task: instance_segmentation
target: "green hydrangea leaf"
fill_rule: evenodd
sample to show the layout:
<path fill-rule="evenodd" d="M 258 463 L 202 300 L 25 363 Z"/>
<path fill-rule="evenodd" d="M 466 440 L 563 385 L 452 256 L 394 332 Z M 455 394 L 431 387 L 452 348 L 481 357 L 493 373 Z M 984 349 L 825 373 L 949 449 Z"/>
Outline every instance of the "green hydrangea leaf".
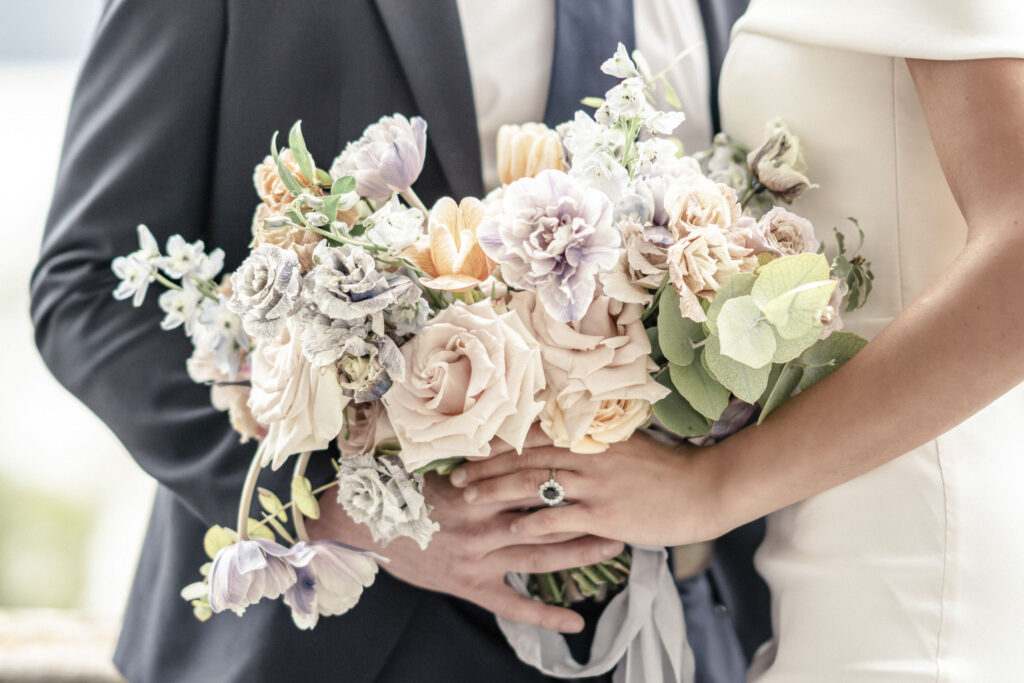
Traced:
<path fill-rule="evenodd" d="M 775 335 L 771 326 L 764 321 L 762 312 L 752 297 L 748 295 L 729 299 L 722 307 L 717 322 L 721 353 L 752 368 L 760 368 L 769 364 L 772 360 L 776 347 Z"/>
<path fill-rule="evenodd" d="M 779 335 L 785 339 L 793 339 L 807 336 L 820 322 L 822 312 L 827 305 L 837 284 L 834 279 L 802 285 L 775 298 L 762 306 L 765 318 L 775 327 Z"/>
<path fill-rule="evenodd" d="M 724 387 L 705 370 L 703 363 L 699 362 L 695 362 L 685 366 L 669 364 L 669 373 L 672 383 L 683 398 L 695 409 L 711 421 L 717 420 L 728 405 L 730 397 L 730 391 Z"/>
<path fill-rule="evenodd" d="M 763 266 L 750 293 L 758 305 L 763 308 L 772 300 L 806 284 L 829 280 L 830 274 L 828 261 L 822 254 L 799 254 L 778 258 Z"/>
<path fill-rule="evenodd" d="M 717 320 L 721 309 L 725 302 L 733 298 L 749 295 L 758 277 L 751 273 L 733 275 L 717 292 L 707 311 L 707 326 L 711 334 L 718 335 Z"/>
<path fill-rule="evenodd" d="M 654 404 L 653 409 L 655 415 L 664 427 L 682 437 L 700 436 L 706 434 L 710 428 L 710 422 L 687 402 L 674 387 L 667 373 L 662 373 L 656 380 L 669 389 L 672 393 Z"/>
<path fill-rule="evenodd" d="M 739 362 L 722 354 L 719 345 L 718 337 L 710 336 L 705 346 L 703 357 L 706 361 L 705 366 L 716 379 L 736 396 L 749 403 L 755 403 L 760 397 L 767 386 L 772 366 L 768 364 L 756 369 Z"/>
<path fill-rule="evenodd" d="M 834 332 L 826 338 L 814 344 L 800 357 L 800 361 L 805 367 L 800 384 L 801 390 L 805 390 L 823 379 L 840 367 L 853 357 L 867 344 L 867 340 L 852 333 L 840 332 Z"/>
<path fill-rule="evenodd" d="M 768 416 L 788 399 L 798 387 L 804 371 L 802 367 L 789 363 L 783 366 L 770 390 L 766 391 L 767 398 L 763 398 L 762 410 L 758 420 L 758 424 L 762 423 Z"/>
<path fill-rule="evenodd" d="M 300 476 L 292 478 L 291 487 L 291 494 L 292 500 L 295 506 L 303 515 L 312 519 L 318 519 L 320 514 L 320 510 L 318 502 L 312 491 L 312 487 L 310 482 L 305 476 Z"/>
<path fill-rule="evenodd" d="M 669 362 L 679 365 L 689 365 L 694 360 L 694 345 L 704 339 L 705 333 L 702 325 L 682 316 L 679 310 L 679 298 L 677 292 L 671 287 L 666 287 L 662 292 L 659 299 L 657 324 L 659 345 L 662 353 Z"/>

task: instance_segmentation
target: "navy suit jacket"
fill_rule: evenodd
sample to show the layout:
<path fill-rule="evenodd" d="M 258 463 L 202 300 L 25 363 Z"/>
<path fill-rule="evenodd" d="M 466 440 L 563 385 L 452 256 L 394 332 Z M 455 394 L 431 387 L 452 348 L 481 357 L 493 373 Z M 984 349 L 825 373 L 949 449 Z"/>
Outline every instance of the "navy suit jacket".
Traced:
<path fill-rule="evenodd" d="M 202 534 L 211 524 L 234 525 L 236 500 L 253 447 L 239 443 L 224 414 L 210 407 L 208 389 L 188 380 L 184 361 L 192 349 L 184 335 L 159 333 L 160 312 L 152 295 L 140 310 L 113 299 L 112 258 L 136 249 L 135 224 L 147 222 L 161 242 L 173 232 L 224 249 L 229 271 L 245 258 L 255 197 L 251 181 L 253 168 L 267 154 L 269 135 L 302 117 L 308 145 L 322 164 L 378 117 L 396 112 L 427 117 L 430 143 L 418 192 L 428 204 L 443 194 L 479 196 L 483 190 L 471 87 L 455 0 L 109 0 L 77 84 L 40 260 L 32 279 L 32 311 L 38 347 L 54 375 L 106 423 L 159 485 L 114 661 L 130 681 L 451 681 L 526 682 L 548 680 L 519 662 L 497 629 L 492 616 L 461 600 L 412 587 L 382 573 L 357 607 L 345 616 L 321 620 L 315 632 L 298 631 L 280 601 L 257 604 L 241 619 L 228 613 L 199 624 L 177 591 L 194 580 L 203 561 Z M 704 1 L 711 50 L 721 52 L 733 14 Z"/>

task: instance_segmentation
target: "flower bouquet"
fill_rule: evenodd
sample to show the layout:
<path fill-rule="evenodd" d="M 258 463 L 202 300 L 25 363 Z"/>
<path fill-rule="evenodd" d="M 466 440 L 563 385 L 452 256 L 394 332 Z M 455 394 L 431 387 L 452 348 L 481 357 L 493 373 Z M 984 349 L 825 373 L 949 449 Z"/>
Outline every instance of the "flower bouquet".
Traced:
<path fill-rule="evenodd" d="M 496 441 L 520 452 L 535 422 L 555 445 L 579 452 L 599 452 L 648 426 L 706 444 L 767 416 L 787 398 L 823 378 L 858 351 L 865 341 L 840 329 L 840 312 L 862 304 L 872 284 L 869 263 L 847 252 L 838 230 L 838 255 L 826 259 L 807 221 L 781 207 L 769 209 L 770 197 L 789 202 L 809 187 L 798 141 L 781 121 L 770 124 L 766 142 L 750 154 L 722 135 L 708 153 L 686 157 L 671 134 L 684 120 L 682 112 L 656 110 L 654 96 L 677 100 L 667 81 L 621 47 L 601 69 L 622 80 L 602 98 L 583 101 L 597 108 L 553 129 L 540 124 L 504 127 L 498 136 L 501 186 L 484 198 L 441 198 L 429 210 L 411 189 L 425 162 L 427 123 L 419 117 L 385 116 L 343 150 L 327 171 L 317 167 L 296 122 L 282 151 L 272 140 L 270 154 L 254 171 L 259 201 L 253 220 L 251 253 L 235 271 L 223 278 L 224 253 L 171 235 L 164 255 L 146 227 L 139 226 L 140 250 L 112 262 L 120 283 L 114 295 L 140 306 L 151 282 L 162 284 L 163 329 L 183 328 L 195 346 L 187 368 L 193 380 L 210 385 L 213 405 L 226 412 L 242 439 L 259 443 L 242 492 L 236 529 L 213 526 L 203 541 L 211 561 L 199 569 L 203 578 L 182 591 L 199 619 L 282 596 L 299 628 L 350 609 L 373 580 L 382 556 L 338 543 L 310 540 L 303 519 L 320 514 L 316 496 L 336 484 L 339 503 L 383 545 L 403 535 L 426 547 L 437 528 L 423 495 L 424 472 L 447 473 L 466 458 L 487 458 Z M 606 563 L 520 581 L 523 590 L 555 604 L 602 595 L 631 576 L 629 553 Z M 337 480 L 315 490 L 304 474 L 311 455 L 335 445 Z M 262 467 L 278 468 L 296 457 L 289 503 L 256 484 Z M 263 514 L 250 518 L 254 496 Z"/>

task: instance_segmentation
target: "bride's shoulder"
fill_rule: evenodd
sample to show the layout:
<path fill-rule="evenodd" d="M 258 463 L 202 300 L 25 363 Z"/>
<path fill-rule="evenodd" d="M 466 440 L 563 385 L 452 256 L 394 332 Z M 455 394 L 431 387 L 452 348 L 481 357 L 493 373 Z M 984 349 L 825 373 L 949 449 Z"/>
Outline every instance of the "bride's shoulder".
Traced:
<path fill-rule="evenodd" d="M 746 32 L 820 46 L 896 56 L 930 59 L 971 59 L 995 57 L 1024 57 L 1024 0 L 752 0 L 748 11 L 736 24 L 734 35 Z"/>

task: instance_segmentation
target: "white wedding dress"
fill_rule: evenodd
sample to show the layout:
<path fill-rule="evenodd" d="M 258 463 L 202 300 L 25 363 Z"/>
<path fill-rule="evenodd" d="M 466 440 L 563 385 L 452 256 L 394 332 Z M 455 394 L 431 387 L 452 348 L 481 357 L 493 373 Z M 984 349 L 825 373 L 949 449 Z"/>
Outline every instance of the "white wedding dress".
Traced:
<path fill-rule="evenodd" d="M 985 683 L 1024 680 L 1024 384 L 946 434 L 868 474 L 769 516 L 767 537 L 757 555 L 757 567 L 771 587 L 775 639 L 760 651 L 750 676 L 757 683 L 808 681 L 956 681 Z M 821 185 L 796 201 L 794 209 L 814 222 L 820 239 L 829 240 L 833 226 L 850 228 L 844 217 L 856 216 L 866 232 L 865 253 L 874 263 L 875 289 L 866 307 L 846 318 L 846 328 L 871 338 L 939 276 L 965 243 L 966 226 L 942 174 L 904 58 L 959 59 L 1024 56 L 1024 0 L 755 0 L 735 28 L 721 83 L 723 128 L 748 146 L 761 142 L 765 121 L 781 115 L 804 143 L 811 178 Z"/>

